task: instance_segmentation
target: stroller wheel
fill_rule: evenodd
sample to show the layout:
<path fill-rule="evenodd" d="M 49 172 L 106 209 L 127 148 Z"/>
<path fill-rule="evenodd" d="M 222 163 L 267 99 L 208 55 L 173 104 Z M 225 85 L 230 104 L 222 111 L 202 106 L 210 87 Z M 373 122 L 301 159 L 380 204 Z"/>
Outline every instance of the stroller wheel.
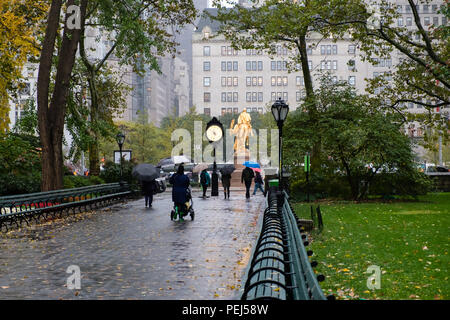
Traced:
<path fill-rule="evenodd" d="M 194 210 L 191 210 L 190 213 L 191 220 L 193 221 L 195 216 Z"/>
<path fill-rule="evenodd" d="M 171 220 L 173 221 L 175 217 L 174 218 L 175 214 L 174 210 L 172 210 L 170 214 Z"/>

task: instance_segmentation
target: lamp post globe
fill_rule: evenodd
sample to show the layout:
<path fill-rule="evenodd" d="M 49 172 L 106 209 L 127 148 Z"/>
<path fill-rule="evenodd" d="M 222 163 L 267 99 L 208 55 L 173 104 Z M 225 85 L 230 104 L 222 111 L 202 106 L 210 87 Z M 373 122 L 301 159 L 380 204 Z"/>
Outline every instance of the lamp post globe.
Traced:
<path fill-rule="evenodd" d="M 280 191 L 283 191 L 283 184 L 282 163 L 282 130 L 284 122 L 286 119 L 289 112 L 289 106 L 285 102 L 285 101 L 280 98 L 272 105 L 271 110 L 272 114 L 277 124 L 279 131 L 279 187 Z"/>

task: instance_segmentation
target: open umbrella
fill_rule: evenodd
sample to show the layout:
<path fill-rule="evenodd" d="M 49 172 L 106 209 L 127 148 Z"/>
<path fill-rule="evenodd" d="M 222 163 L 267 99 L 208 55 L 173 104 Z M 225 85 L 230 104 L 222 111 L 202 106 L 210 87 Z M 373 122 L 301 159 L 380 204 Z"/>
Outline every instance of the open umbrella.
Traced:
<path fill-rule="evenodd" d="M 253 168 L 260 168 L 260 165 L 258 163 L 251 161 L 247 161 L 242 164 L 246 167 Z"/>
<path fill-rule="evenodd" d="M 185 156 L 183 155 L 179 156 L 173 156 L 172 159 L 173 163 L 176 164 L 185 163 L 183 164 L 191 163 L 191 160 Z"/>
<path fill-rule="evenodd" d="M 201 163 L 197 165 L 192 169 L 193 174 L 194 173 L 198 173 L 206 169 L 208 169 L 209 165 L 205 163 Z"/>
<path fill-rule="evenodd" d="M 261 173 L 263 171 L 259 168 L 252 168 L 253 171 Z"/>
<path fill-rule="evenodd" d="M 134 167 L 132 171 L 132 175 L 136 177 L 138 180 L 143 181 L 150 181 L 154 180 L 160 176 L 160 172 L 154 165 L 148 164 L 138 164 L 138 165 Z"/>
<path fill-rule="evenodd" d="M 221 168 L 219 169 L 221 170 L 219 170 L 222 175 L 227 174 L 232 174 L 234 172 L 235 168 L 235 166 L 231 164 L 226 164 Z"/>

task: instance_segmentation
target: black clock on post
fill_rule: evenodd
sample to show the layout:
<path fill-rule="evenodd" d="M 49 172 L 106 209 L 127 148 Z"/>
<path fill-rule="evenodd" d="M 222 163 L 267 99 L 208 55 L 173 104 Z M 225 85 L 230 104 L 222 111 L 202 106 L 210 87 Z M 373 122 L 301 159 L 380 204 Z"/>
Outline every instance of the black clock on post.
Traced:
<path fill-rule="evenodd" d="M 212 120 L 207 123 L 206 129 L 205 133 L 209 143 L 213 144 L 213 152 L 214 160 L 211 187 L 211 196 L 219 196 L 218 185 L 217 165 L 216 162 L 216 147 L 219 142 L 223 139 L 224 133 L 223 126 L 221 122 L 215 117 L 213 117 Z"/>

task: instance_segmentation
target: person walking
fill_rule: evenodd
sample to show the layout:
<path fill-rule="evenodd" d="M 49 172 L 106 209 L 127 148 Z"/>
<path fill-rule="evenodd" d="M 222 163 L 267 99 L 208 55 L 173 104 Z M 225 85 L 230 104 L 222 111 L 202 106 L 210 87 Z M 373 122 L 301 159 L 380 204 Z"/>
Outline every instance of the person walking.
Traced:
<path fill-rule="evenodd" d="M 263 186 L 263 179 L 260 173 L 261 172 L 255 172 L 255 185 L 253 195 L 255 195 L 257 190 L 260 189 L 264 195 L 265 197 L 265 194 Z"/>
<path fill-rule="evenodd" d="M 206 195 L 207 189 L 210 183 L 210 176 L 206 169 L 205 169 L 201 172 L 200 177 L 200 183 L 202 187 L 203 193 L 203 198 L 206 198 Z"/>
<path fill-rule="evenodd" d="M 222 181 L 222 185 L 224 189 L 224 195 L 225 195 L 224 199 L 227 199 L 227 195 L 229 200 L 230 196 L 230 192 L 231 178 L 231 174 L 227 173 L 226 174 L 222 174 L 221 181 Z"/>
<path fill-rule="evenodd" d="M 252 169 L 248 167 L 246 167 L 242 172 L 241 179 L 241 183 L 244 183 L 245 181 L 246 191 L 246 197 L 247 199 L 250 198 L 250 188 L 254 177 L 254 173 Z"/>
<path fill-rule="evenodd" d="M 144 194 L 145 200 L 145 207 L 152 207 L 153 198 L 153 194 L 156 193 L 157 188 L 156 183 L 153 179 L 152 181 L 142 181 L 141 185 L 143 196 Z"/>

